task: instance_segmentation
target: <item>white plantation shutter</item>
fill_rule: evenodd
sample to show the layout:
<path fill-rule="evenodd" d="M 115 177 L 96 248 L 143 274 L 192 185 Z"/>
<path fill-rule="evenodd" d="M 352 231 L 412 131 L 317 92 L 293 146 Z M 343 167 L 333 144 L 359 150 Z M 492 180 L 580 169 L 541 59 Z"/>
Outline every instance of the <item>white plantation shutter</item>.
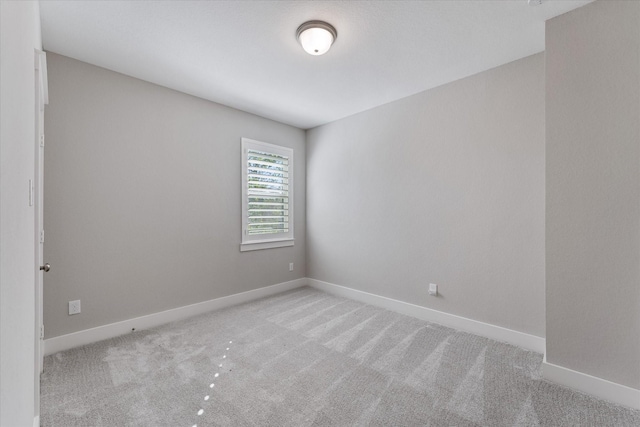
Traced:
<path fill-rule="evenodd" d="M 293 244 L 292 186 L 293 170 L 293 149 L 242 138 L 243 164 L 243 232 L 241 250 L 261 249 L 269 247 L 289 246 Z"/>
<path fill-rule="evenodd" d="M 263 151 L 249 149 L 247 153 L 248 209 L 248 218 L 247 231 L 248 235 L 285 233 L 289 231 L 288 209 L 289 205 L 289 156 L 276 155 Z"/>

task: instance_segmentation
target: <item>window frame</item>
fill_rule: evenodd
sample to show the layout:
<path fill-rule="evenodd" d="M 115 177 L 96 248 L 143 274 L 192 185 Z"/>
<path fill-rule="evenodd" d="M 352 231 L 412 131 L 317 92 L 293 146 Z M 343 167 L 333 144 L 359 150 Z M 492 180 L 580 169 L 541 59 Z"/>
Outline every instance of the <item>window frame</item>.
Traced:
<path fill-rule="evenodd" d="M 290 246 L 294 246 L 294 149 L 287 147 L 242 137 L 241 139 L 242 189 L 241 193 L 242 201 L 242 208 L 241 239 L 240 252 Z M 288 183 L 288 216 L 289 232 L 279 234 L 275 238 L 273 234 L 257 235 L 251 235 L 247 234 L 248 224 L 248 150 L 257 150 L 275 154 L 281 156 L 287 156 L 289 160 Z"/>

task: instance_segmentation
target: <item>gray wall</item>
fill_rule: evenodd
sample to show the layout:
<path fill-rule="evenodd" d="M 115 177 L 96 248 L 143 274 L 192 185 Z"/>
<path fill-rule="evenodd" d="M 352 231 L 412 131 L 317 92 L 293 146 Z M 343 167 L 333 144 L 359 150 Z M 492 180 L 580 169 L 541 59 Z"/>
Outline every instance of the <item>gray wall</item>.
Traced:
<path fill-rule="evenodd" d="M 543 337 L 545 333 L 544 304 L 544 56 L 539 54 L 308 131 L 307 162 L 307 268 L 309 277 L 400 300 Z M 429 297 L 426 290 L 430 282 L 440 285 L 441 297 Z"/>
<path fill-rule="evenodd" d="M 32 426 L 35 413 L 35 339 L 35 233 L 34 206 L 29 206 L 28 179 L 34 179 L 35 151 L 35 113 L 34 48 L 41 48 L 38 2 L 11 2 L 1 1 L 0 6 L 0 53 L 0 172 L 0 412 L 0 426 Z"/>
<path fill-rule="evenodd" d="M 46 112 L 47 143 L 45 158 L 45 259 L 53 266 L 45 279 L 44 312 L 47 338 L 287 281 L 305 276 L 305 138 L 304 131 L 61 56 L 49 53 L 50 104 Z M 241 234 L 241 179 L 240 142 L 241 136 L 291 147 L 295 150 L 295 246 L 241 253 L 239 249 Z M 82 314 L 68 316 L 68 300 L 81 299 Z M 295 272 L 288 272 L 289 262 L 294 262 Z"/>
<path fill-rule="evenodd" d="M 640 388 L 640 42 L 640 2 L 598 1 L 548 21 L 546 29 L 546 163 L 547 197 L 546 259 L 547 357 L 548 362 L 635 388 Z"/>

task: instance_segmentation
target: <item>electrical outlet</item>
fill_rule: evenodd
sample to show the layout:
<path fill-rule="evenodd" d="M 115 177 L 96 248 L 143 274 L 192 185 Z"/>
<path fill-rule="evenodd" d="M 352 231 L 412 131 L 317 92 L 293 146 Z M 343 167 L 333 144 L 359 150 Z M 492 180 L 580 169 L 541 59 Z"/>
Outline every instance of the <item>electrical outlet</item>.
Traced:
<path fill-rule="evenodd" d="M 291 273 L 294 269 L 294 263 L 289 263 L 289 270 Z"/>
<path fill-rule="evenodd" d="M 80 300 L 77 300 L 73 301 L 69 301 L 68 306 L 69 315 L 72 315 L 81 313 L 81 302 Z"/>
<path fill-rule="evenodd" d="M 438 285 L 436 284 L 429 284 L 429 289 L 428 291 L 429 295 L 433 296 L 437 296 L 438 294 Z"/>

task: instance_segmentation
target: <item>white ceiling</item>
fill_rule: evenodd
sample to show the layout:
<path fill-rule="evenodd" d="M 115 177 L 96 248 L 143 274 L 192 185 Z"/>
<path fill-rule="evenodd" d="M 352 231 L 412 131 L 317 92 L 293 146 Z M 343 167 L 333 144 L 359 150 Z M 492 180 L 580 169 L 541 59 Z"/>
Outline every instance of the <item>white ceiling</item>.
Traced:
<path fill-rule="evenodd" d="M 336 120 L 415 93 L 459 79 L 544 50 L 544 21 L 590 2 L 592 0 L 545 0 L 540 6 L 529 6 L 526 0 L 468 1 L 49 1 L 42 0 L 41 8 L 43 42 L 45 49 L 177 90 L 305 129 Z M 306 54 L 294 37 L 299 24 L 312 19 L 325 20 L 337 28 L 338 36 L 333 48 L 325 55 L 316 57 Z"/>

